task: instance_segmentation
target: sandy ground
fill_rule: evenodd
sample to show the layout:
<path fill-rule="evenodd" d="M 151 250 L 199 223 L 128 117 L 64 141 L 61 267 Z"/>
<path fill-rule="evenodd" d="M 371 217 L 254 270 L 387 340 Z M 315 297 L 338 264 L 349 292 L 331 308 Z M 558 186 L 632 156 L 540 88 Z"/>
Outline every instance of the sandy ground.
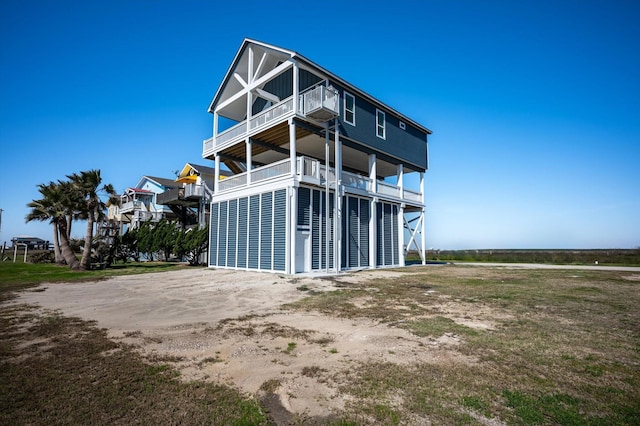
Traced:
<path fill-rule="evenodd" d="M 402 329 L 367 319 L 344 319 L 318 313 L 282 309 L 282 305 L 305 297 L 308 291 L 334 291 L 341 285 L 383 277 L 392 279 L 404 273 L 390 270 L 365 271 L 328 278 L 303 278 L 252 272 L 186 268 L 179 271 L 118 277 L 99 282 L 48 284 L 21 293 L 12 303 L 36 304 L 47 310 L 57 310 L 66 315 L 96 321 L 98 326 L 107 329 L 111 338 L 135 346 L 145 357 L 176 366 L 185 380 L 208 380 L 231 385 L 259 398 L 274 412 L 281 412 L 280 423 L 285 424 L 292 414 L 310 418 L 321 418 L 343 408 L 350 401 L 338 391 L 349 369 L 366 362 L 383 361 L 401 364 L 418 362 L 447 363 L 454 362 L 475 363 L 456 350 L 459 340 L 455 334 L 446 334 L 438 338 L 420 338 Z M 461 324 L 478 329 L 491 329 L 501 313 L 484 311 L 477 306 L 447 299 L 444 295 L 434 294 L 434 309 Z M 366 305 L 367 299 L 357 303 Z"/>
<path fill-rule="evenodd" d="M 265 397 L 265 388 L 278 397 L 277 405 L 291 413 L 303 416 L 321 417 L 343 408 L 346 401 L 338 393 L 341 375 L 354 364 L 372 360 L 405 363 L 423 360 L 438 362 L 451 357 L 452 353 L 438 349 L 457 344 L 457 337 L 444 335 L 439 339 L 420 339 L 406 331 L 369 320 L 348 320 L 315 313 L 282 310 L 280 305 L 302 299 L 307 293 L 299 288 L 317 291 L 333 291 L 336 284 L 366 280 L 375 277 L 395 277 L 400 273 L 389 271 L 369 271 L 341 275 L 334 279 L 288 277 L 265 273 L 202 269 L 187 269 L 178 271 L 118 277 L 99 282 L 48 284 L 22 293 L 13 303 L 36 304 L 47 310 L 56 310 L 65 315 L 96 321 L 98 326 L 107 329 L 111 338 L 136 346 L 144 356 L 176 365 L 185 380 L 210 380 L 235 386 L 249 394 Z"/>

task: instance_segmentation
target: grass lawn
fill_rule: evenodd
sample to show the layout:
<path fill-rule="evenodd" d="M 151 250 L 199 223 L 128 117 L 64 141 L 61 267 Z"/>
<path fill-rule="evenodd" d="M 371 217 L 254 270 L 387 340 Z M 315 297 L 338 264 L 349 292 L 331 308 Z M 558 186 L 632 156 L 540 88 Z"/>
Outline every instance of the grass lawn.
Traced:
<path fill-rule="evenodd" d="M 370 318 L 388 326 L 404 328 L 424 344 L 424 355 L 419 362 L 404 363 L 367 361 L 336 374 L 308 369 L 307 374 L 334 385 L 346 405 L 338 424 L 547 425 L 640 425 L 640 274 L 608 271 L 532 270 L 447 265 L 406 268 L 398 278 L 375 280 L 360 284 L 340 284 L 336 291 L 312 293 L 298 302 L 283 307 L 291 311 L 312 311 L 345 318 Z M 266 412 L 252 397 L 220 384 L 182 381 L 168 359 L 143 359 L 133 348 L 107 339 L 105 331 L 90 323 L 25 306 L 2 304 L 0 308 L 0 424 L 270 424 Z M 12 291 L 45 281 L 101 279 L 114 274 L 164 271 L 181 266 L 157 264 L 133 265 L 121 269 L 77 273 L 49 265 L 0 265 L 0 297 L 9 298 Z M 295 342 L 283 351 L 295 351 Z"/>
<path fill-rule="evenodd" d="M 372 418 L 376 424 L 397 424 L 429 422 L 436 424 L 480 424 L 495 420 L 514 425 L 558 424 L 563 425 L 640 425 L 640 275 L 619 272 L 560 270 L 520 270 L 462 266 L 410 268 L 402 277 L 346 286 L 335 292 L 314 294 L 299 302 L 289 305 L 289 309 L 316 311 L 348 318 L 366 317 L 409 330 L 417 337 L 429 337 L 434 343 L 444 335 L 458 343 L 431 352 L 439 355 L 437 360 L 408 364 L 369 362 L 332 379 L 341 384 L 341 391 L 349 397 L 349 413 L 356 423 L 365 418 Z M 479 322 L 491 327 L 478 327 Z"/>
<path fill-rule="evenodd" d="M 95 425 L 118 424 L 206 424 L 251 425 L 270 424 L 263 410 L 255 400 L 228 386 L 179 380 L 179 373 L 160 358 L 152 362 L 141 357 L 129 346 L 109 340 L 104 329 L 99 329 L 92 323 L 62 316 L 54 312 L 43 313 L 30 306 L 0 304 L 0 424 L 35 424 L 40 425 L 63 424 L 90 424 Z M 0 300 L 10 299 L 13 291 L 30 287 L 45 282 L 100 280 L 114 275 L 159 272 L 185 267 L 175 264 L 152 263 L 134 264 L 96 271 L 74 272 L 68 268 L 47 264 L 29 264 L 2 262 L 0 266 Z"/>

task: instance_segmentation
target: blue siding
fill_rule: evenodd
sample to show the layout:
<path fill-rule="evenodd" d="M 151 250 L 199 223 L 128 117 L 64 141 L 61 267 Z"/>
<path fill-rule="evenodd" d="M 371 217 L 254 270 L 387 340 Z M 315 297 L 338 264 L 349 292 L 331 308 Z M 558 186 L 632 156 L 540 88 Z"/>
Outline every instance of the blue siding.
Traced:
<path fill-rule="evenodd" d="M 355 126 L 344 122 L 344 89 L 335 84 L 340 92 L 340 103 L 341 109 L 339 118 L 341 135 L 359 142 L 377 151 L 388 154 L 426 170 L 427 166 L 427 134 L 409 123 L 405 122 L 406 127 L 403 131 L 400 127 L 400 119 L 379 105 L 375 105 L 348 89 L 345 90 L 355 96 Z M 376 107 L 386 114 L 386 139 L 381 139 L 376 136 Z"/>
<path fill-rule="evenodd" d="M 218 262 L 218 266 L 226 266 L 227 244 L 227 237 L 228 215 L 228 209 L 227 211 L 228 202 L 225 201 L 220 203 L 219 222 L 219 229 Z"/>
<path fill-rule="evenodd" d="M 260 256 L 260 269 L 265 270 L 272 270 L 272 232 L 273 208 L 272 203 L 273 197 L 273 193 L 269 192 L 261 194 L 261 209 L 260 220 L 261 230 L 260 234 L 261 238 L 260 247 L 261 251 Z"/>
<path fill-rule="evenodd" d="M 217 266 L 217 257 L 218 235 L 218 212 L 219 204 L 214 202 L 211 206 L 210 223 L 210 233 L 209 256 L 209 266 Z"/>
<path fill-rule="evenodd" d="M 304 187 L 300 187 L 298 190 L 297 222 L 297 225 L 302 226 L 310 226 L 310 209 L 311 189 Z"/>
<path fill-rule="evenodd" d="M 228 210 L 228 232 L 227 255 L 227 267 L 236 267 L 237 234 L 237 224 L 238 220 L 237 213 L 237 200 L 230 200 Z"/>
<path fill-rule="evenodd" d="M 253 195 L 250 197 L 249 218 L 249 251 L 248 268 L 258 269 L 259 265 L 260 232 L 260 225 L 259 223 L 260 217 L 259 213 L 260 209 L 260 195 Z"/>
<path fill-rule="evenodd" d="M 262 89 L 267 92 L 278 96 L 281 101 L 293 95 L 293 70 L 289 69 L 264 85 Z M 255 114 L 271 106 L 271 102 L 258 97 L 254 102 L 252 108 L 252 114 Z"/>
<path fill-rule="evenodd" d="M 360 256 L 359 257 L 360 267 L 365 267 L 369 265 L 369 231 L 370 209 L 370 199 L 360 199 L 359 224 L 359 247 L 358 247 Z"/>
<path fill-rule="evenodd" d="M 400 264 L 399 245 L 398 212 L 398 205 L 381 202 L 377 204 L 376 212 L 377 234 L 377 265 L 396 265 Z"/>
<path fill-rule="evenodd" d="M 237 264 L 239 268 L 247 268 L 247 248 L 248 226 L 248 201 L 247 196 L 238 200 L 238 241 Z"/>
<path fill-rule="evenodd" d="M 316 270 L 320 268 L 321 237 L 320 234 L 320 217 L 321 211 L 320 198 L 320 192 L 316 190 L 312 190 L 312 216 L 311 218 L 312 222 L 311 226 L 312 250 L 312 269 Z"/>
<path fill-rule="evenodd" d="M 286 267 L 286 233 L 287 223 L 286 219 L 287 207 L 287 199 L 286 190 L 282 189 L 274 192 L 274 259 L 273 270 L 285 271 Z"/>

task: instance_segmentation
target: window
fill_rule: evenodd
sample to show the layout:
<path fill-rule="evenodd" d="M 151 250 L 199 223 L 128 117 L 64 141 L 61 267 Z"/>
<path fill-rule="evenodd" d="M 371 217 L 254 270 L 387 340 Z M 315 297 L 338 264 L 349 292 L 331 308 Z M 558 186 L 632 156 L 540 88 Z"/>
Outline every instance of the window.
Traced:
<path fill-rule="evenodd" d="M 406 130 L 406 124 L 404 122 L 400 121 L 399 124 L 400 129 L 405 130 Z"/>
<path fill-rule="evenodd" d="M 347 92 L 344 92 L 344 122 L 355 126 L 355 97 Z"/>
<path fill-rule="evenodd" d="M 386 139 L 386 119 L 384 111 L 376 110 L 376 134 L 379 138 Z"/>

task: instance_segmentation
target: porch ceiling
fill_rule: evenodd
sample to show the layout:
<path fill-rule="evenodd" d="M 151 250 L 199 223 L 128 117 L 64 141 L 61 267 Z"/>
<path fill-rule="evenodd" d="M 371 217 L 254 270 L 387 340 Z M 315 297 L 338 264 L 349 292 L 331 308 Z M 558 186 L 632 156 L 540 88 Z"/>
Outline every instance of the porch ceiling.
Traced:
<path fill-rule="evenodd" d="M 289 125 L 285 122 L 259 133 L 253 137 L 258 142 L 252 144 L 252 155 L 254 164 L 266 164 L 288 158 L 288 154 L 282 150 L 289 151 L 290 144 L 289 139 Z M 296 150 L 298 155 L 303 155 L 325 161 L 325 137 L 301 126 L 296 126 Z M 368 153 L 348 146 L 343 143 L 342 160 L 344 168 L 364 175 L 368 175 L 369 160 Z M 379 178 L 397 175 L 397 162 L 388 161 L 381 154 L 377 158 L 377 174 Z M 246 148 L 244 143 L 239 143 L 221 152 L 223 156 L 246 161 Z M 335 141 L 332 136 L 329 143 L 330 165 L 335 165 Z M 271 145 L 281 150 L 275 150 L 263 145 Z M 405 172 L 413 171 L 406 168 Z"/>

